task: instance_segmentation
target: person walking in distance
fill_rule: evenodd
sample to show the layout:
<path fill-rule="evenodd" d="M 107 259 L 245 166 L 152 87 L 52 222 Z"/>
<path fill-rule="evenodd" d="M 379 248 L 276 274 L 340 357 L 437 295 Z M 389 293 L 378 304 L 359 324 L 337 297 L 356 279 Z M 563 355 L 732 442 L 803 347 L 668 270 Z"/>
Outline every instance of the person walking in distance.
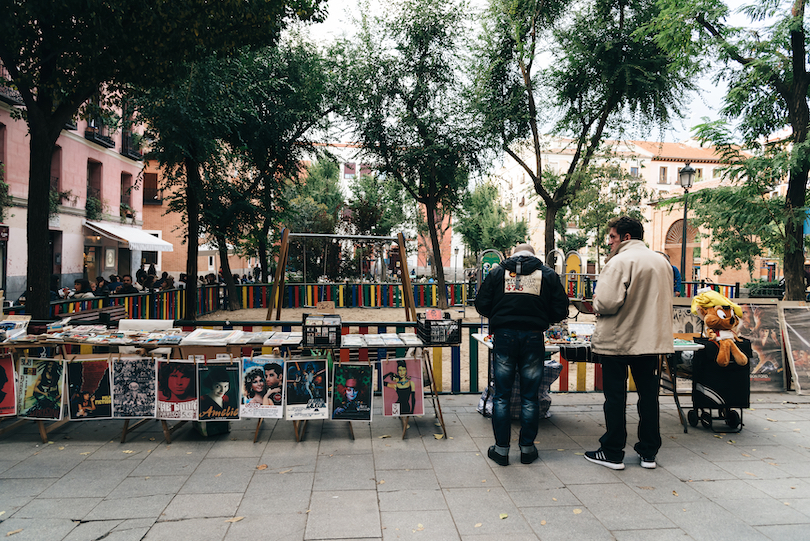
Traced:
<path fill-rule="evenodd" d="M 520 244 L 514 248 L 512 256 L 493 268 L 486 277 L 475 300 L 475 307 L 480 314 L 489 318 L 489 326 L 493 339 L 494 390 L 492 420 L 495 444 L 488 449 L 488 457 L 502 467 L 509 464 L 511 426 L 510 405 L 511 395 L 516 373 L 520 373 L 520 386 L 521 406 L 519 443 L 522 463 L 530 464 L 539 456 L 534 442 L 539 426 L 539 403 L 538 392 L 545 365 L 544 332 L 551 324 L 565 319 L 568 314 L 568 299 L 558 275 L 537 258 L 531 244 Z"/>
<path fill-rule="evenodd" d="M 643 243 L 643 226 L 638 220 L 625 216 L 610 220 L 608 239 L 610 254 L 599 278 L 593 304 L 597 313 L 595 330 L 592 339 L 592 349 L 602 366 L 606 432 L 600 439 L 601 446 L 598 450 L 585 452 L 585 460 L 616 470 L 624 469 L 624 448 L 627 440 L 626 417 L 627 369 L 631 370 L 638 394 L 638 441 L 634 447 L 643 468 L 656 468 L 656 456 L 661 444 L 659 421 L 658 382 L 656 374 L 659 355 L 674 352 L 672 322 L 673 272 L 670 264 Z"/>

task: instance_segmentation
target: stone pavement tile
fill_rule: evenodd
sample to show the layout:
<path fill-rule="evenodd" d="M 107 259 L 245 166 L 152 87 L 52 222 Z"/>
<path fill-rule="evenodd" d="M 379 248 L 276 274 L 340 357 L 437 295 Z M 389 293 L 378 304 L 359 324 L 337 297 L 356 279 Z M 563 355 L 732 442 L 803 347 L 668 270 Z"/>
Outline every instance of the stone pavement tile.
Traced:
<path fill-rule="evenodd" d="M 231 524 L 225 537 L 225 541 L 243 541 L 247 539 L 260 539 L 276 541 L 303 541 L 308 516 L 304 513 L 279 515 L 274 509 L 269 510 L 265 501 L 266 512 L 246 517 L 242 520 Z"/>
<path fill-rule="evenodd" d="M 458 413 L 457 417 L 470 437 L 492 437 L 493 433 L 491 419 L 475 412 L 469 413 Z"/>
<path fill-rule="evenodd" d="M 204 459 L 187 481 L 179 492 L 184 494 L 197 493 L 213 493 L 244 492 L 256 470 L 256 467 L 259 463 L 257 458 L 244 458 L 230 459 L 219 458 L 215 459 Z"/>
<path fill-rule="evenodd" d="M 265 472 L 277 472 L 290 470 L 297 473 L 308 472 L 314 472 L 316 466 L 320 445 L 318 441 L 310 441 L 298 442 L 285 440 L 281 441 L 271 440 L 266 447 L 264 454 L 260 457 L 259 464 L 267 464 L 268 468 Z"/>
<path fill-rule="evenodd" d="M 745 448 L 744 452 L 756 458 L 769 462 L 776 462 L 781 467 L 787 464 L 806 464 L 810 456 L 802 450 L 794 449 L 779 445 L 762 445 L 754 448 Z"/>
<path fill-rule="evenodd" d="M 750 525 L 757 526 L 781 524 L 804 524 L 810 527 L 810 517 L 775 498 L 766 497 L 751 499 L 722 499 L 714 501 Z"/>
<path fill-rule="evenodd" d="M 562 450 L 541 450 L 539 454 L 543 464 L 548 467 L 555 476 L 567 486 L 579 484 L 608 483 L 614 483 L 620 480 L 621 471 L 616 471 L 585 461 L 583 451 Z"/>
<path fill-rule="evenodd" d="M 535 439 L 535 444 L 538 449 L 543 449 L 550 450 L 562 448 L 568 448 L 581 447 L 577 442 L 562 430 L 552 423 L 550 419 L 545 420 L 541 420 L 537 436 Z M 588 440 L 592 440 L 591 436 L 587 436 Z M 491 434 L 489 439 L 492 440 Z"/>
<path fill-rule="evenodd" d="M 755 418 L 763 418 L 769 421 L 780 422 L 797 421 L 806 420 L 806 418 L 801 415 L 797 415 L 795 411 L 787 408 L 771 408 L 755 407 L 754 411 L 751 412 L 751 416 Z"/>
<path fill-rule="evenodd" d="M 162 521 L 156 522 L 144 537 L 142 541 L 221 541 L 225 536 L 231 524 L 220 518 L 209 518 L 207 519 L 194 519 L 174 521 Z"/>
<path fill-rule="evenodd" d="M 141 496 L 149 496 L 161 494 L 176 494 L 180 489 L 188 478 L 187 476 L 130 476 L 122 481 L 106 498 L 111 499 Z"/>
<path fill-rule="evenodd" d="M 120 484 L 139 463 L 134 461 L 98 460 L 96 461 L 85 461 L 77 466 L 42 493 L 42 497 L 51 498 L 86 497 L 105 497 Z"/>
<path fill-rule="evenodd" d="M 710 480 L 735 479 L 734 475 L 706 459 L 706 455 L 698 454 L 683 448 L 677 449 L 665 449 L 661 448 L 657 457 L 658 468 L 664 469 L 682 481 L 699 480 Z"/>
<path fill-rule="evenodd" d="M 381 522 L 383 529 L 383 540 L 394 539 L 421 539 L 435 541 L 447 540 L 451 541 L 460 539 L 450 512 L 446 510 L 427 511 L 423 510 L 418 512 L 408 511 L 381 511 Z"/>
<path fill-rule="evenodd" d="M 792 479 L 754 480 L 744 481 L 756 489 L 772 497 L 780 499 L 795 498 L 810 498 L 810 481 L 794 478 Z"/>
<path fill-rule="evenodd" d="M 149 518 L 153 519 L 159 516 L 172 499 L 174 495 L 168 494 L 162 494 L 158 495 L 127 498 L 106 499 L 99 503 L 86 517 L 87 520 L 99 520 Z"/>
<path fill-rule="evenodd" d="M 784 504 L 789 506 L 793 509 L 798 511 L 809 517 L 810 517 L 810 498 L 779 498 L 778 501 Z"/>
<path fill-rule="evenodd" d="M 131 475 L 144 476 L 182 475 L 190 476 L 204 458 L 207 451 L 202 452 L 184 451 L 177 449 L 168 450 L 162 449 L 154 451 L 139 464 L 133 471 Z"/>
<path fill-rule="evenodd" d="M 503 488 L 499 487 L 479 487 L 477 488 L 453 488 L 443 489 L 444 495 L 458 532 L 461 536 L 472 535 L 501 534 L 504 539 L 515 533 L 529 533 L 531 529 L 518 508 Z M 508 516 L 503 519 L 499 518 L 503 514 Z M 476 527 L 480 522 L 481 526 Z"/>
<path fill-rule="evenodd" d="M 430 454 L 430 460 L 441 488 L 477 487 L 499 487 L 500 484 L 492 468 L 502 468 L 479 453 L 465 452 L 463 453 L 434 453 Z"/>
<path fill-rule="evenodd" d="M 76 527 L 76 523 L 69 519 L 47 518 L 40 517 L 32 519 L 13 517 L 2 522 L 4 537 L 8 537 L 8 532 L 22 530 L 8 538 L 17 541 L 28 541 L 61 540 L 66 536 Z"/>
<path fill-rule="evenodd" d="M 51 456 L 37 455 L 31 456 L 21 461 L 1 474 L 0 478 L 10 479 L 15 478 L 40 478 L 47 477 L 60 478 L 84 461 L 85 457 L 77 454 L 60 454 Z"/>
<path fill-rule="evenodd" d="M 14 466 L 22 460 L 22 458 L 13 458 L 9 455 L 4 455 L 5 457 L 9 457 L 9 459 L 0 460 L 0 475 L 4 472 Z"/>
<path fill-rule="evenodd" d="M 354 490 L 367 490 L 376 488 L 376 480 L 373 456 L 368 454 L 360 454 L 358 455 L 328 455 L 319 457 L 315 473 L 313 491 L 333 491 L 349 489 Z"/>
<path fill-rule="evenodd" d="M 105 541 L 110 538 L 109 536 L 114 530 L 123 521 L 119 520 L 110 520 L 108 521 L 95 521 L 85 522 L 77 525 L 62 541 L 82 541 L 104 539 Z"/>
<path fill-rule="evenodd" d="M 744 523 L 736 516 L 714 502 L 696 501 L 694 502 L 681 502 L 665 504 L 656 504 L 657 509 L 696 541 L 755 541 L 768 539 L 752 527 Z"/>
<path fill-rule="evenodd" d="M 623 483 L 607 484 L 576 485 L 568 487 L 571 491 L 582 503 L 607 529 L 612 530 L 673 528 L 674 524 L 643 498 Z M 632 520 L 627 519 L 632 516 Z"/>
<path fill-rule="evenodd" d="M 603 434 L 605 430 L 603 413 L 579 413 L 555 416 L 554 415 L 549 419 L 558 429 L 569 436 L 594 436 L 597 438 Z"/>
<path fill-rule="evenodd" d="M 321 436 L 319 454 L 349 454 L 353 455 L 372 452 L 372 446 L 370 436 L 370 428 L 367 423 L 356 422 L 352 423 L 348 422 L 331 422 L 326 424 Z M 356 439 L 352 439 L 349 428 L 351 424 Z"/>
<path fill-rule="evenodd" d="M 483 535 L 465 535 L 461 537 L 461 541 L 502 541 L 503 537 L 496 534 L 485 534 Z M 515 534 L 514 533 L 509 535 L 509 541 L 537 541 L 538 537 L 533 533 L 529 533 Z"/>
<path fill-rule="evenodd" d="M 557 507 L 541 507 L 521 508 L 526 520 L 538 537 L 544 541 L 571 541 L 571 539 L 579 539 L 591 541 L 614 540 L 613 536 L 588 509 L 581 506 L 561 506 Z"/>
<path fill-rule="evenodd" d="M 268 501 L 272 502 L 274 513 L 288 513 L 305 512 L 308 507 L 314 481 L 314 473 L 268 473 L 268 469 L 254 475 L 246 491 L 239 508 L 239 515 L 246 515 L 266 512 Z"/>
<path fill-rule="evenodd" d="M 715 465 L 720 467 L 733 474 L 738 478 L 743 479 L 774 479 L 792 477 L 791 475 L 774 463 L 770 463 L 760 460 L 753 461 L 714 461 Z"/>
<path fill-rule="evenodd" d="M 443 509 L 448 509 L 441 489 L 436 488 L 434 489 L 406 489 L 382 492 L 378 492 L 378 499 L 381 512 L 416 511 L 427 511 Z"/>
<path fill-rule="evenodd" d="M 806 541 L 808 537 L 807 524 L 795 524 L 793 525 L 785 525 L 757 526 L 756 529 L 770 539 L 776 541 Z"/>
<path fill-rule="evenodd" d="M 379 509 L 376 490 L 336 490 L 334 491 L 313 492 L 306 527 L 304 539 L 338 539 L 372 537 L 382 537 Z"/>
<path fill-rule="evenodd" d="M 206 458 L 241 458 L 260 457 L 264 452 L 267 444 L 266 440 L 253 443 L 254 432 L 241 431 L 236 432 L 232 431 L 227 437 L 227 441 L 219 441 L 206 453 Z"/>
<path fill-rule="evenodd" d="M 212 493 L 210 494 L 178 494 L 172 498 L 170 502 L 161 515 L 161 520 L 177 520 L 193 518 L 234 517 L 243 497 L 243 493 Z"/>
<path fill-rule="evenodd" d="M 617 541 L 648 541 L 652 539 L 656 541 L 686 541 L 692 538 L 679 528 L 669 528 L 667 529 L 643 530 L 613 530 L 613 534 Z"/>
<path fill-rule="evenodd" d="M 296 441 L 294 425 L 292 421 L 281 420 L 276 423 L 271 433 L 268 429 L 262 428 L 261 435 L 263 439 L 268 439 L 269 442 L 280 441 Z M 299 432 L 301 441 L 308 441 L 315 442 L 319 441 L 325 420 L 314 420 L 306 423 L 302 422 L 299 425 Z"/>
<path fill-rule="evenodd" d="M 23 497 L 34 497 L 39 495 L 45 490 L 56 482 L 56 479 L 50 477 L 40 478 L 34 476 L 30 478 L 20 478 L 0 479 L 0 502 L 2 502 L 3 497 L 13 495 Z"/>
<path fill-rule="evenodd" d="M 564 485 L 541 460 L 537 460 L 531 464 L 525 465 L 520 463 L 520 454 L 519 447 L 517 453 L 512 453 L 510 466 L 506 467 L 493 466 L 492 469 L 502 485 L 507 492 L 529 490 L 543 490 L 559 488 L 563 488 Z"/>
<path fill-rule="evenodd" d="M 762 498 L 767 495 L 753 486 L 747 481 L 740 479 L 722 480 L 697 480 L 689 483 L 689 486 L 710 500 L 717 501 L 727 499 Z"/>
<path fill-rule="evenodd" d="M 432 469 L 387 470 L 382 470 L 378 468 L 376 471 L 377 489 L 378 493 L 405 490 L 435 490 L 440 489 L 436 475 Z"/>
<path fill-rule="evenodd" d="M 412 440 L 407 443 L 392 441 L 386 439 L 373 444 L 374 449 L 373 458 L 375 468 L 387 470 L 403 469 L 425 469 L 431 467 L 431 462 L 428 454 L 421 440 Z"/>
<path fill-rule="evenodd" d="M 128 441 L 122 445 L 118 439 L 103 445 L 87 456 L 87 460 L 142 460 L 152 452 L 159 446 L 160 442 L 156 441 Z"/>
<path fill-rule="evenodd" d="M 621 480 L 630 488 L 646 501 L 650 503 L 667 503 L 681 501 L 694 501 L 706 499 L 703 495 L 692 487 L 692 483 L 683 482 L 665 469 L 660 467 L 650 470 L 641 468 L 637 458 L 631 460 L 626 459 L 627 467 L 622 473 Z"/>
<path fill-rule="evenodd" d="M 509 490 L 508 494 L 518 507 L 522 509 L 526 507 L 565 506 L 569 506 L 580 505 L 581 503 L 571 492 L 568 488 L 554 488 L 556 489 Z"/>
<path fill-rule="evenodd" d="M 60 498 L 56 499 L 44 498 L 37 498 L 21 509 L 14 516 L 17 518 L 34 518 L 43 517 L 63 519 L 70 519 L 76 521 L 83 520 L 88 513 L 101 502 L 101 498 Z"/>

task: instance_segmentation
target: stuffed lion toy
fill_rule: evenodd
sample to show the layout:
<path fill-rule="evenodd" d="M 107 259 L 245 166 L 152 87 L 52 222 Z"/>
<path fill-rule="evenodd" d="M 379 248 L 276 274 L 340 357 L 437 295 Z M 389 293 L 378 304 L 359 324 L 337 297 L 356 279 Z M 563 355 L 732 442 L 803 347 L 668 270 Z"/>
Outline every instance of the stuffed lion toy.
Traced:
<path fill-rule="evenodd" d="M 749 363 L 747 356 L 739 349 L 736 342 L 740 341 L 736 331 L 743 312 L 740 306 L 734 303 L 730 299 L 711 289 L 706 288 L 699 291 L 698 295 L 692 299 L 691 311 L 703 319 L 705 326 L 704 334 L 707 338 L 716 342 L 718 347 L 717 362 L 719 366 L 726 367 L 732 359 L 739 365 L 743 366 Z"/>

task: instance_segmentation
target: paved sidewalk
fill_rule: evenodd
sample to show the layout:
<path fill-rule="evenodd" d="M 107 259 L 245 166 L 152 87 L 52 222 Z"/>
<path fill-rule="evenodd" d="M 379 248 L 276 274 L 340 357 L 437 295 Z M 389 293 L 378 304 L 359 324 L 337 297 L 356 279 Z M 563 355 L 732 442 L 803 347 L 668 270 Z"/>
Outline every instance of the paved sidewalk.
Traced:
<path fill-rule="evenodd" d="M 191 541 L 260 539 L 275 540 L 356 539 L 571 540 L 789 540 L 810 539 L 810 398 L 787 394 L 752 394 L 752 409 L 744 412 L 745 427 L 740 434 L 716 434 L 699 426 L 684 434 L 671 399 L 662 399 L 663 444 L 655 471 L 642 469 L 633 451 L 635 407 L 628 407 L 629 440 L 625 471 L 614 471 L 584 461 L 582 452 L 596 448 L 603 429 L 602 394 L 554 394 L 551 418 L 542 422 L 539 436 L 540 461 L 521 466 L 517 445 L 513 445 L 512 465 L 500 468 L 484 456 L 493 440 L 489 421 L 475 412 L 476 396 L 444 396 L 441 400 L 450 438 L 438 441 L 432 416 L 414 419 L 403 441 L 399 421 L 375 415 L 373 423 L 354 423 L 355 440 L 351 440 L 346 422 L 310 422 L 304 441 L 296 443 L 290 421 L 265 422 L 258 444 L 252 443 L 256 421 L 234 422 L 230 433 L 206 439 L 184 425 L 167 446 L 156 421 L 132 433 L 127 444 L 118 443 L 123 422 L 89 421 L 71 423 L 51 433 L 52 443 L 41 445 L 34 423 L 0 438 L 0 536 L 15 532 L 12 540 L 154 540 Z"/>

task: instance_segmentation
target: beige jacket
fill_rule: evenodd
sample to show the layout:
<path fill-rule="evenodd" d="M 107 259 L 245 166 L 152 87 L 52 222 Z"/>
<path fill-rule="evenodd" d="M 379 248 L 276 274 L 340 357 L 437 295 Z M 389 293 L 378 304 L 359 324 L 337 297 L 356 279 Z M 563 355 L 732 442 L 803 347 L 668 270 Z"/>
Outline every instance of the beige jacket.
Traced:
<path fill-rule="evenodd" d="M 670 353 L 674 352 L 673 343 L 672 316 L 673 276 L 672 267 L 664 257 L 648 248 L 642 240 L 629 240 L 621 243 L 616 254 L 609 258 L 598 279 L 593 305 L 598 314 L 592 341 L 592 352 L 605 355 L 627 356 Z"/>

